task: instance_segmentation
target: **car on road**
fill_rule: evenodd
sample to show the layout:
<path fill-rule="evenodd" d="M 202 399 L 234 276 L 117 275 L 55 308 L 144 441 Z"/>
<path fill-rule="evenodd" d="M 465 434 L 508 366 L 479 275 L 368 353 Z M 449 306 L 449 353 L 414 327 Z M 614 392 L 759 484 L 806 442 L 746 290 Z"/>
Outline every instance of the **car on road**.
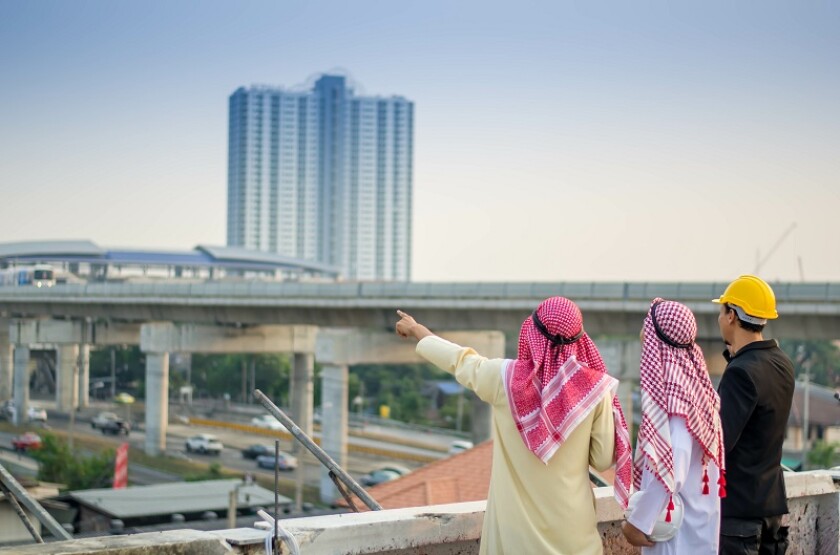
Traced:
<path fill-rule="evenodd" d="M 275 464 L 275 458 L 274 453 L 258 456 L 256 459 L 257 466 L 261 468 L 274 469 L 275 465 L 280 470 L 286 470 L 290 471 L 296 469 L 298 464 L 297 458 L 285 452 L 280 452 Z"/>
<path fill-rule="evenodd" d="M 209 434 L 198 434 L 187 439 L 185 443 L 185 448 L 187 452 L 194 452 L 202 454 L 209 454 L 220 455 L 223 449 L 223 445 L 216 436 Z"/>
<path fill-rule="evenodd" d="M 91 427 L 95 429 L 100 429 L 103 434 L 110 434 L 117 435 L 122 433 L 129 436 L 131 424 L 118 417 L 115 413 L 109 412 L 101 412 L 91 420 Z"/>
<path fill-rule="evenodd" d="M 47 413 L 45 409 L 32 405 L 30 405 L 27 410 L 27 419 L 32 422 L 39 421 L 45 423 L 47 420 Z M 14 419 L 15 407 L 13 400 L 7 400 L 2 407 L 2 413 L 7 419 L 12 420 Z"/>
<path fill-rule="evenodd" d="M 367 487 L 373 486 L 400 478 L 403 475 L 391 469 L 378 469 L 364 475 L 360 478 L 360 482 Z"/>
<path fill-rule="evenodd" d="M 456 440 L 451 442 L 448 452 L 450 454 L 457 454 L 472 448 L 475 446 L 472 442 L 464 440 Z"/>
<path fill-rule="evenodd" d="M 241 450 L 243 458 L 248 459 L 255 459 L 260 456 L 274 454 L 274 447 L 269 445 L 261 444 L 255 444 Z"/>
<path fill-rule="evenodd" d="M 395 463 L 387 463 L 378 467 L 376 470 L 386 470 L 395 472 L 401 475 L 409 474 L 412 470 L 402 465 Z"/>
<path fill-rule="evenodd" d="M 266 414 L 255 417 L 250 420 L 250 425 L 260 428 L 275 431 L 281 431 L 285 432 L 289 430 L 284 425 L 271 415 Z"/>
<path fill-rule="evenodd" d="M 30 450 L 36 450 L 41 448 L 42 442 L 41 437 L 32 432 L 27 432 L 12 439 L 12 446 L 15 451 L 20 452 L 24 452 Z"/>
<path fill-rule="evenodd" d="M 135 402 L 135 398 L 131 395 L 124 392 L 116 394 L 113 400 L 115 403 L 122 404 L 132 404 Z"/>
<path fill-rule="evenodd" d="M 28 408 L 27 414 L 29 421 L 34 421 L 47 422 L 47 413 L 45 409 L 35 406 L 30 405 Z"/>

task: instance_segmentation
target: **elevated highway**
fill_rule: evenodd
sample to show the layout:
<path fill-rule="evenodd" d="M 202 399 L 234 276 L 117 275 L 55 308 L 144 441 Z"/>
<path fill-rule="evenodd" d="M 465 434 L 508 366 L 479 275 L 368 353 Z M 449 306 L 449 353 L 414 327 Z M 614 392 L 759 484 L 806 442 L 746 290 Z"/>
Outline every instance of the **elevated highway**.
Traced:
<path fill-rule="evenodd" d="M 592 334 L 635 335 L 651 299 L 661 297 L 684 302 L 696 311 L 701 337 L 717 337 L 716 318 L 718 307 L 709 302 L 725 289 L 727 283 L 574 283 L 374 283 L 216 282 L 200 283 L 86 284 L 57 286 L 52 288 L 16 287 L 0 288 L 0 310 L 13 317 L 87 318 L 131 322 L 160 321 L 242 326 L 265 324 L 284 324 L 377 329 L 390 329 L 394 321 L 394 309 L 400 307 L 436 328 L 451 330 L 517 330 L 523 320 L 543 298 L 555 295 L 570 297 L 582 307 L 587 330 Z M 771 336 L 810 339 L 840 339 L 840 283 L 774 283 L 781 318 L 770 325 L 768 332 Z"/>

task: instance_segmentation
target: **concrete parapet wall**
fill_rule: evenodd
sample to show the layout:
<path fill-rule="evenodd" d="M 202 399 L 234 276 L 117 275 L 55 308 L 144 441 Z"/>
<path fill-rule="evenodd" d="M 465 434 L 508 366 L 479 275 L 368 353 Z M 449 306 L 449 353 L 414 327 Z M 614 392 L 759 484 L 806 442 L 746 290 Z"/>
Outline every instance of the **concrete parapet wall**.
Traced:
<path fill-rule="evenodd" d="M 307 555 L 336 554 L 425 555 L 477 555 L 486 502 L 470 502 L 457 504 L 282 520 L 281 525 L 294 535 Z M 54 554 L 64 553 L 130 555 L 152 553 L 160 554 L 223 553 L 262 553 L 262 543 L 266 533 L 251 529 L 236 529 L 215 532 L 179 531 L 77 540 L 46 545 L 0 549 L 0 554 L 17 553 L 24 555 L 39 553 Z M 840 535 L 840 496 L 830 475 L 818 472 L 786 475 L 790 509 L 789 517 L 791 546 L 788 555 L 837 555 Z M 620 533 L 622 511 L 612 497 L 612 488 L 598 488 L 594 493 L 605 555 L 635 554 L 639 552 L 626 543 Z"/>

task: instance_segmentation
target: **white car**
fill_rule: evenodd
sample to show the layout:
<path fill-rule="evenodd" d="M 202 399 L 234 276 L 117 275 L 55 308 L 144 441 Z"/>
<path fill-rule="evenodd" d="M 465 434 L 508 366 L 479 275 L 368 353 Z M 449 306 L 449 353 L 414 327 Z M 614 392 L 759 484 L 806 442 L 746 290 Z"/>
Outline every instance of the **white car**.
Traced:
<path fill-rule="evenodd" d="M 198 434 L 187 439 L 185 443 L 186 452 L 195 452 L 203 454 L 209 454 L 220 455 L 224 445 L 219 441 L 217 437 L 209 434 Z"/>
<path fill-rule="evenodd" d="M 286 427 L 271 415 L 260 415 L 262 416 L 255 417 L 251 419 L 250 424 L 253 426 L 274 431 L 281 431 L 285 432 L 288 431 Z"/>
<path fill-rule="evenodd" d="M 100 412 L 98 415 L 91 419 L 91 427 L 95 429 L 100 428 L 100 429 L 108 425 L 112 422 L 118 420 L 118 416 L 112 412 Z"/>
<path fill-rule="evenodd" d="M 47 413 L 45 409 L 39 407 L 33 406 L 29 406 L 27 414 L 29 421 L 36 421 L 47 422 Z"/>
<path fill-rule="evenodd" d="M 457 440 L 451 442 L 449 449 L 449 454 L 457 454 L 473 448 L 475 446 L 472 442 L 464 440 Z"/>
<path fill-rule="evenodd" d="M 27 411 L 27 417 L 28 421 L 34 421 L 47 422 L 47 413 L 45 409 L 30 405 Z M 14 419 L 15 409 L 13 400 L 9 400 L 4 403 L 2 409 L 4 415 L 7 419 L 12 420 Z"/>

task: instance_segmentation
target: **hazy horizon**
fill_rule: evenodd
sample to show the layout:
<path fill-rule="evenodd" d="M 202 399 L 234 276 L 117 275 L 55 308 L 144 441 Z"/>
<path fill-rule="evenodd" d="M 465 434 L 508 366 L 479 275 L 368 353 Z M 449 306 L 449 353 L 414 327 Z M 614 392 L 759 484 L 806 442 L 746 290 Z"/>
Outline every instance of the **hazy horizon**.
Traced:
<path fill-rule="evenodd" d="M 90 239 L 102 246 L 186 250 L 198 244 L 225 244 L 228 97 L 237 87 L 258 84 L 291 87 L 341 67 L 366 95 L 403 95 L 415 103 L 413 279 L 419 281 L 723 281 L 754 270 L 758 250 L 764 257 L 795 221 L 796 227 L 764 265 L 761 275 L 769 280 L 840 281 L 840 258 L 834 254 L 840 231 L 840 109 L 840 6 L 797 3 L 577 3 L 425 2 L 417 4 L 306 2 L 78 2 L 0 0 L 0 242 L 54 239 Z"/>

